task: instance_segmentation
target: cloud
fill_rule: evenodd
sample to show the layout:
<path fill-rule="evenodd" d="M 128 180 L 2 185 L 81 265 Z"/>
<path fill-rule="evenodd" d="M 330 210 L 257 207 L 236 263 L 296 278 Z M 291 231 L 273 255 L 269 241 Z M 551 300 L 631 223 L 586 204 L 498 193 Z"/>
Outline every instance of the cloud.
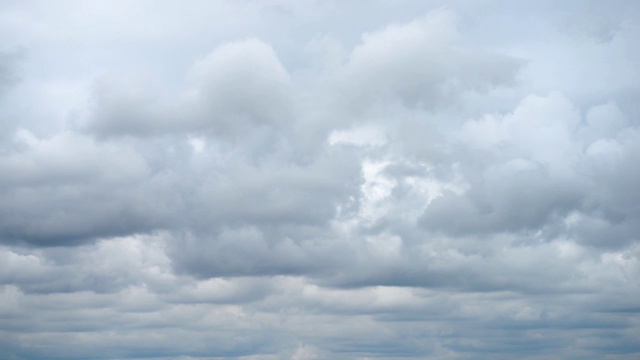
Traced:
<path fill-rule="evenodd" d="M 183 93 L 165 100 L 158 94 L 154 93 L 153 88 L 142 79 L 131 82 L 131 78 L 123 81 L 104 80 L 97 84 L 95 95 L 96 107 L 88 125 L 90 131 L 102 137 L 121 135 L 153 135 L 166 133 L 199 132 L 225 137 L 236 137 L 256 126 L 281 128 L 283 122 L 291 121 L 291 99 L 292 85 L 289 75 L 269 45 L 257 39 L 250 39 L 221 45 L 210 54 L 194 63 L 188 74 L 189 86 Z"/>
<path fill-rule="evenodd" d="M 490 116 L 478 121 L 468 121 L 462 127 L 460 148 L 470 146 L 469 152 L 479 151 L 483 153 L 482 160 L 493 162 L 481 164 L 473 156 L 458 158 L 462 161 L 460 171 L 465 174 L 469 188 L 464 195 L 450 191 L 430 204 L 423 216 L 423 226 L 436 229 L 449 229 L 455 233 L 470 234 L 488 232 L 537 231 L 542 225 L 554 224 L 556 215 L 561 217 L 579 206 L 585 195 L 583 181 L 572 172 L 578 149 L 570 137 L 579 119 L 575 110 L 568 101 L 557 95 L 552 95 L 546 98 L 532 97 L 526 99 L 510 114 L 500 119 Z M 557 157 L 558 153 L 564 153 L 567 157 Z"/>
<path fill-rule="evenodd" d="M 205 103 L 213 109 L 214 114 L 218 113 L 218 118 L 208 119 L 203 119 L 204 122 L 212 121 L 211 125 L 215 130 L 225 133 L 237 128 L 243 129 L 242 122 L 247 121 L 253 125 L 274 126 L 287 119 L 287 109 L 290 105 L 290 76 L 279 60 L 271 47 L 263 42 L 255 39 L 240 42 L 225 44 L 203 59 L 196 62 L 191 71 L 190 77 L 198 89 L 197 97 L 201 98 L 200 102 Z"/>
<path fill-rule="evenodd" d="M 495 86 L 512 84 L 519 64 L 517 60 L 508 56 L 465 48 L 459 40 L 455 17 L 450 11 L 438 10 L 406 24 L 391 25 L 381 30 L 363 34 L 361 43 L 352 50 L 340 75 L 344 82 L 345 101 L 360 111 L 376 102 L 391 102 L 398 101 L 409 107 L 418 107 L 434 110 L 449 106 L 464 92 L 482 91 Z"/>
<path fill-rule="evenodd" d="M 154 228 L 154 223 L 164 216 L 163 212 L 167 205 L 160 199 L 152 200 L 153 186 L 163 187 L 167 182 L 162 174 L 152 176 L 143 158 L 130 148 L 96 144 L 93 140 L 71 133 L 58 134 L 46 139 L 37 139 L 26 130 L 16 139 L 21 149 L 5 156 L 0 161 L 2 175 L 0 189 L 5 200 L 0 208 L 3 215 L 0 224 L 0 237 L 6 242 L 25 242 L 47 246 L 86 242 L 102 237 L 125 235 Z"/>
<path fill-rule="evenodd" d="M 469 147 L 471 152 L 480 151 L 482 155 L 481 161 L 493 161 L 482 165 L 476 157 L 461 157 L 458 169 L 466 179 L 467 190 L 460 192 L 449 191 L 429 204 L 421 218 L 421 225 L 427 229 L 461 235 L 509 232 L 543 232 L 548 239 L 565 236 L 594 245 L 616 247 L 634 240 L 634 227 L 622 219 L 635 217 L 635 209 L 619 210 L 617 221 L 612 217 L 613 207 L 621 206 L 625 201 L 605 189 L 613 189 L 600 177 L 615 173 L 614 169 L 598 168 L 599 159 L 610 156 L 605 162 L 613 167 L 617 157 L 632 156 L 635 150 L 623 150 L 613 138 L 635 136 L 636 130 L 626 120 L 615 105 L 608 103 L 590 108 L 582 119 L 572 104 L 557 93 L 546 97 L 531 97 L 524 99 L 512 113 L 502 117 L 487 116 L 483 119 L 466 122 L 463 126 L 458 149 Z M 591 222 L 602 222 L 609 230 L 618 229 L 614 238 L 595 240 L 597 225 L 589 230 L 575 230 Z M 616 189 L 629 189 L 624 183 L 634 176 L 634 171 L 625 171 L 624 175 L 613 175 L 623 183 L 617 184 Z M 607 191 L 603 198 L 601 191 Z"/>
<path fill-rule="evenodd" d="M 4 95 L 4 94 L 9 88 L 15 84 L 18 79 L 18 76 L 16 72 L 16 63 L 24 56 L 23 52 L 18 51 L 16 52 L 6 52 L 0 53 L 0 95 Z"/>
<path fill-rule="evenodd" d="M 342 3 L 289 2 L 206 4 L 195 1 L 181 5 L 113 2 L 99 7 L 70 1 L 57 8 L 43 3 L 0 5 L 0 32 L 10 48 L 25 48 L 29 57 L 0 56 L 0 91 L 4 91 L 0 146 L 0 358 L 17 359 L 223 359 L 574 358 L 637 358 L 640 262 L 638 193 L 640 144 L 637 106 L 633 100 L 638 93 L 635 7 L 616 2 L 609 5 L 489 2 L 483 5 L 436 1 L 373 2 L 365 9 Z"/>
<path fill-rule="evenodd" d="M 10 93 L 18 84 L 20 80 L 20 70 L 19 65 L 23 62 L 26 55 L 26 51 L 22 50 L 8 52 L 4 51 L 0 51 L 0 104 L 4 104 L 8 101 L 10 101 Z M 9 138 L 17 123 L 16 119 L 11 118 L 11 113 L 6 111 L 0 112 L 1 121 L 0 122 L 0 144 L 4 143 Z"/>

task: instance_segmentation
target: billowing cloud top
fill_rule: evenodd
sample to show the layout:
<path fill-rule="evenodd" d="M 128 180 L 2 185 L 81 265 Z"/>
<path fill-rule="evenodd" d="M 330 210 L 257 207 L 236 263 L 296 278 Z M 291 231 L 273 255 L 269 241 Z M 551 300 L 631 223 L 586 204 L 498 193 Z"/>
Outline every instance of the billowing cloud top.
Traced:
<path fill-rule="evenodd" d="M 362 3 L 323 1 L 51 2 L 37 1 L 0 4 L 0 321 L 0 359 L 363 359 L 592 358 L 635 359 L 640 357 L 640 70 L 640 7 L 626 1 L 540 2 L 403 1 Z"/>

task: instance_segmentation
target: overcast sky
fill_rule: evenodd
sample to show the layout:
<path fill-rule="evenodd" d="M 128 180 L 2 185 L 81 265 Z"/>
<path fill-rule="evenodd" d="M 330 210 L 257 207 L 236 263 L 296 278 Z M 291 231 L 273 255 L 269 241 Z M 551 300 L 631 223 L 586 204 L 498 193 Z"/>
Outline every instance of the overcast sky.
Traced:
<path fill-rule="evenodd" d="M 640 3 L 633 1 L 425 1 L 277 1 L 124 1 L 0 1 L 0 359 L 292 359 L 639 359 L 640 353 Z"/>

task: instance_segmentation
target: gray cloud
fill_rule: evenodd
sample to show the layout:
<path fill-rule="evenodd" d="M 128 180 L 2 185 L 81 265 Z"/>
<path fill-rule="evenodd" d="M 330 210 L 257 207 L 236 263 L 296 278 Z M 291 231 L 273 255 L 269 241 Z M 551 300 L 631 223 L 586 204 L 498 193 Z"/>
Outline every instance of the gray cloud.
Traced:
<path fill-rule="evenodd" d="M 24 56 L 23 52 L 17 51 L 19 52 L 6 52 L 0 53 L 0 95 L 4 95 L 7 90 L 16 83 L 19 78 L 16 67 L 16 63 Z"/>
<path fill-rule="evenodd" d="M 16 140 L 23 143 L 23 149 L 3 157 L 0 161 L 0 166 L 3 170 L 0 189 L 5 200 L 0 207 L 2 214 L 0 236 L 7 242 L 24 242 L 45 245 L 61 245 L 95 240 L 99 237 L 125 235 L 134 232 L 152 230 L 157 222 L 165 216 L 168 204 L 164 199 L 152 197 L 156 186 L 165 187 L 164 174 L 151 175 L 144 160 L 130 148 L 106 145 L 102 146 L 89 139 L 71 133 L 55 135 L 51 138 L 39 140 L 25 130 Z"/>
<path fill-rule="evenodd" d="M 103 137 L 119 135 L 150 135 L 166 133 L 195 132 L 204 131 L 212 135 L 238 137 L 255 126 L 281 127 L 282 123 L 291 121 L 290 99 L 292 90 L 289 75 L 269 45 L 257 39 L 249 39 L 221 45 L 210 54 L 196 62 L 189 71 L 189 87 L 176 97 L 164 99 L 144 79 L 117 81 L 104 80 L 98 83 L 95 92 L 95 112 L 88 125 L 89 130 Z"/>
<path fill-rule="evenodd" d="M 26 56 L 25 51 L 14 51 L 9 52 L 5 51 L 0 51 L 0 104 L 6 104 L 7 101 L 10 101 L 10 91 L 16 87 L 20 79 L 20 71 L 19 66 Z M 4 143 L 10 136 L 9 134 L 13 131 L 18 121 L 13 117 L 11 111 L 0 111 L 0 144 Z"/>
<path fill-rule="evenodd" d="M 366 8 L 338 2 L 199 3 L 111 3 L 101 6 L 70 1 L 57 6 L 40 2 L 0 4 L 0 32 L 8 48 L 26 48 L 29 57 L 0 56 L 0 90 L 3 94 L 0 173 L 0 359 L 294 359 L 637 358 L 640 277 L 639 158 L 637 42 L 636 6 L 614 1 L 610 4 L 485 2 L 373 2 Z"/>
<path fill-rule="evenodd" d="M 398 100 L 408 107 L 422 107 L 430 110 L 446 107 L 462 93 L 485 90 L 494 86 L 510 84 L 514 82 L 514 76 L 518 67 L 518 61 L 507 56 L 466 48 L 460 45 L 454 17 L 450 11 L 433 11 L 426 16 L 403 25 L 391 25 L 380 31 L 362 34 L 362 43 L 355 47 L 350 54 L 341 75 L 345 83 L 346 101 L 361 111 L 375 103 Z"/>

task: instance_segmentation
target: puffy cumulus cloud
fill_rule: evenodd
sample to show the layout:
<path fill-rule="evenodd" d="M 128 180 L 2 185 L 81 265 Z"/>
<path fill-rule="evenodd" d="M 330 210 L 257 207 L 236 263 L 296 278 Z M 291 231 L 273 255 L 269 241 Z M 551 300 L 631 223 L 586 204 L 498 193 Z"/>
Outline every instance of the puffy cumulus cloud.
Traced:
<path fill-rule="evenodd" d="M 210 107 L 215 115 L 200 120 L 218 132 L 231 133 L 241 132 L 246 125 L 258 125 L 275 126 L 289 118 L 291 84 L 289 75 L 270 46 L 255 38 L 244 41 L 225 44 L 203 59 L 195 63 L 190 75 L 198 90 L 194 95 L 201 106 L 205 108 L 205 114 L 209 113 L 206 109 Z"/>
<path fill-rule="evenodd" d="M 636 43 L 639 37 L 636 6 L 613 1 L 611 5 L 491 2 L 480 4 L 435 1 L 371 2 L 366 11 L 352 4 L 304 2 L 189 4 L 115 2 L 99 6 L 65 1 L 59 8 L 41 2 L 0 4 L 0 34 L 8 49 L 25 48 L 27 57 L 0 56 L 1 126 L 0 142 L 0 359 L 184 359 L 615 358 L 638 358 L 640 271 L 639 123 Z"/>
<path fill-rule="evenodd" d="M 141 236 L 131 236 L 97 242 L 93 244 L 80 246 L 73 252 L 66 251 L 62 248 L 15 248 L 5 247 L 1 250 L 4 261 L 2 272 L 3 283 L 17 283 L 21 291 L 28 294 L 67 293 L 90 291 L 105 294 L 116 292 L 140 284 L 154 284 L 160 288 L 170 282 L 174 277 L 166 271 L 169 261 L 164 252 L 163 245 L 157 237 Z"/>
<path fill-rule="evenodd" d="M 141 135 L 162 133 L 171 128 L 172 121 L 170 113 L 172 109 L 162 100 L 149 80 L 139 76 L 123 77 L 112 76 L 96 80 L 93 93 L 94 106 L 94 113 L 84 126 L 89 128 L 93 132 L 104 137 L 119 135 Z"/>
<path fill-rule="evenodd" d="M 344 67 L 339 73 L 344 89 L 340 96 L 348 105 L 361 112 L 378 102 L 385 103 L 399 101 L 410 107 L 420 107 L 429 110 L 435 110 L 454 105 L 456 99 L 468 92 L 485 91 L 495 86 L 513 84 L 519 62 L 512 57 L 466 46 L 460 40 L 455 17 L 450 11 L 438 10 L 406 24 L 395 24 L 378 31 L 363 34 L 361 43 L 352 50 Z"/>
<path fill-rule="evenodd" d="M 557 215 L 562 216 L 578 206 L 585 196 L 582 181 L 572 172 L 579 147 L 572 142 L 571 135 L 580 118 L 577 111 L 567 99 L 557 94 L 547 97 L 531 97 L 524 99 L 513 112 L 501 118 L 489 115 L 479 121 L 467 121 L 462 128 L 458 148 L 468 147 L 468 153 L 481 152 L 481 156 L 460 157 L 462 161 L 456 171 L 462 172 L 467 181 L 468 189 L 462 194 L 450 191 L 433 201 L 423 215 L 423 226 L 465 234 L 501 231 L 536 230 L 545 225 L 553 224 Z M 458 217 L 459 221 L 448 221 L 454 214 L 466 214 Z M 562 153 L 562 158 L 556 155 Z"/>
<path fill-rule="evenodd" d="M 0 234 L 3 242 L 28 243 L 50 246 L 91 241 L 104 236 L 126 235 L 140 231 L 144 232 L 154 229 L 160 220 L 169 215 L 166 211 L 170 204 L 163 199 L 152 197 L 154 187 L 166 187 L 168 182 L 163 174 L 153 175 L 142 157 L 132 149 L 125 146 L 101 145 L 86 137 L 73 133 L 60 133 L 40 140 L 27 130 L 22 129 L 16 133 L 14 149 L 5 153 L 0 162 L 2 172 L 0 191 L 4 200 L 0 207 L 2 215 Z"/>
<path fill-rule="evenodd" d="M 90 131 L 102 137 L 122 135 L 148 135 L 186 132 L 204 132 L 223 137 L 237 138 L 254 126 L 281 129 L 283 124 L 292 120 L 292 86 L 290 77 L 270 45 L 255 38 L 223 44 L 205 57 L 195 62 L 188 75 L 189 87 L 178 95 L 156 93 L 154 86 L 144 79 L 133 79 L 125 78 L 120 80 L 107 78 L 97 83 L 95 91 L 95 112 L 86 125 Z"/>
<path fill-rule="evenodd" d="M 630 140 L 637 136 L 637 128 L 631 125 L 615 104 L 609 103 L 590 107 L 582 117 L 568 99 L 556 93 L 545 97 L 534 96 L 524 99 L 512 113 L 502 116 L 489 115 L 479 120 L 470 120 L 463 125 L 458 141 L 458 149 L 468 148 L 463 153 L 479 152 L 481 156 L 476 155 L 461 157 L 457 169 L 466 179 L 467 190 L 459 192 L 449 191 L 429 204 L 422 216 L 421 225 L 430 230 L 461 235 L 512 232 L 542 233 L 549 240 L 559 237 L 568 237 L 587 244 L 615 248 L 636 241 L 635 224 L 636 210 L 628 203 L 637 203 L 630 186 L 637 178 L 636 170 L 626 169 L 621 172 L 616 167 L 620 160 L 637 156 L 637 150 L 631 148 Z M 601 225 L 608 229 L 608 237 L 596 230 Z M 612 183 L 614 177 L 617 184 Z"/>

